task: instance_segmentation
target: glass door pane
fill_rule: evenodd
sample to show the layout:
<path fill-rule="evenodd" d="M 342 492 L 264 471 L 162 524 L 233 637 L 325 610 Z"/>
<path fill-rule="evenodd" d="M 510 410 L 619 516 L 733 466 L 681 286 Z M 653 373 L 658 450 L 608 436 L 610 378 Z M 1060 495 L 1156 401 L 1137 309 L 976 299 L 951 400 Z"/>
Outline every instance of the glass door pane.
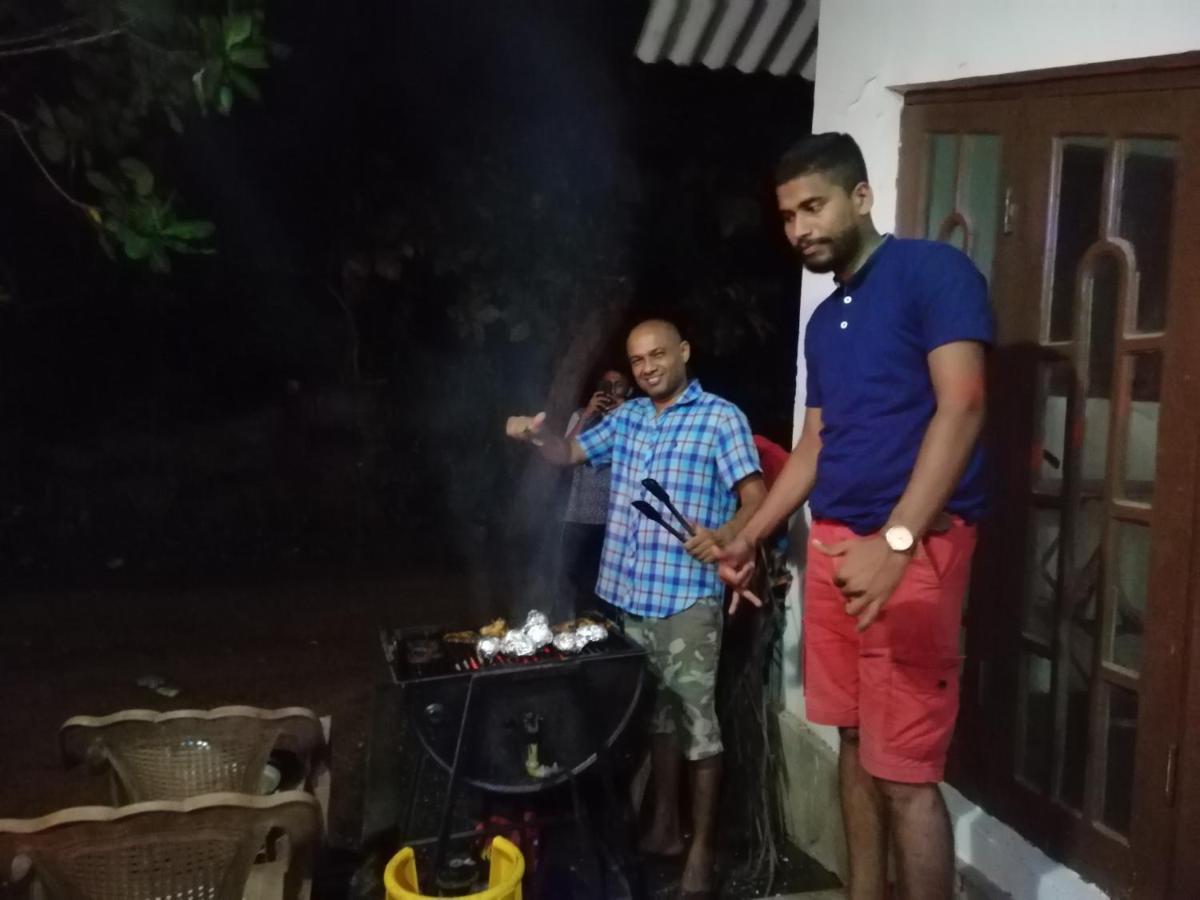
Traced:
<path fill-rule="evenodd" d="M 924 236 L 929 239 L 946 241 L 967 252 L 985 277 L 991 279 L 998 235 L 1002 217 L 1001 164 L 1001 140 L 998 134 L 968 133 L 938 133 L 930 135 L 927 165 L 926 219 L 924 225 Z"/>

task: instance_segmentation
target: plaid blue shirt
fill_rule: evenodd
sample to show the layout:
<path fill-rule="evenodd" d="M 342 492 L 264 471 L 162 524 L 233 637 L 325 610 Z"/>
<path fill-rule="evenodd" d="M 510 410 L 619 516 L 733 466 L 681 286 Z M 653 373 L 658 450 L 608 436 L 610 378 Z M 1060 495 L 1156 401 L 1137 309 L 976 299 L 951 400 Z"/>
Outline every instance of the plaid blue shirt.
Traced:
<path fill-rule="evenodd" d="M 653 476 L 665 489 L 678 510 L 690 521 L 715 530 L 734 516 L 738 503 L 734 485 L 761 469 L 745 415 L 730 402 L 702 390 L 698 381 L 692 381 L 673 404 L 657 415 L 650 398 L 636 398 L 576 438 L 592 466 L 612 465 L 612 478 L 606 532 L 596 593 L 602 598 L 631 613 L 660 619 L 683 611 L 702 598 L 724 594 L 715 565 L 704 565 L 688 555 L 682 544 L 659 525 L 643 517 L 631 505 L 634 500 L 644 499 L 659 509 L 665 520 L 682 529 L 669 511 L 644 489 L 642 479 Z"/>

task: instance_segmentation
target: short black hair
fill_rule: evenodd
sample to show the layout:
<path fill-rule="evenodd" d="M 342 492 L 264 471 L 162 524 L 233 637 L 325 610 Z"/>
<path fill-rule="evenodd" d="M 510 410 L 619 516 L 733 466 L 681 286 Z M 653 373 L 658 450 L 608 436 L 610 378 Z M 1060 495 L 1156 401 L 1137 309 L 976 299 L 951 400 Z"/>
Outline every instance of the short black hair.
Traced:
<path fill-rule="evenodd" d="M 781 185 L 798 177 L 819 172 L 849 193 L 859 184 L 868 181 L 866 166 L 860 148 L 852 137 L 844 133 L 828 132 L 806 136 L 791 146 L 780 159 L 775 169 L 775 185 Z"/>

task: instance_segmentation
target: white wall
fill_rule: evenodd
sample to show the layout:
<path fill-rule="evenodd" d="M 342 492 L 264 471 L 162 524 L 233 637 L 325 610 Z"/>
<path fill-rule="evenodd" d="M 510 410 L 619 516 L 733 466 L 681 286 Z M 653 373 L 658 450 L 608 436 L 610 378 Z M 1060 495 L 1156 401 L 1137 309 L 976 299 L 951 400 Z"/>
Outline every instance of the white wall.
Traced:
<path fill-rule="evenodd" d="M 875 222 L 882 232 L 894 228 L 902 99 L 891 87 L 1200 50 L 1200 0 L 825 0 L 821 3 L 812 131 L 848 131 L 863 148 L 876 197 Z M 981 870 L 991 881 L 1017 898 L 1033 897 L 1066 900 L 1103 895 L 1020 839 L 1016 834 L 948 788 L 961 862 Z M 793 603 L 786 643 L 786 683 L 788 710 L 803 718 L 797 658 L 798 620 Z M 833 285 L 829 276 L 807 276 L 802 287 L 802 326 Z M 798 431 L 804 412 L 805 369 L 801 342 L 799 349 L 795 423 Z M 821 734 L 832 746 L 837 733 L 821 728 Z"/>
<path fill-rule="evenodd" d="M 821 6 L 812 131 L 848 131 L 862 146 L 876 195 L 875 222 L 882 231 L 891 230 L 895 217 L 901 98 L 891 87 L 1200 50 L 1200 0 L 824 0 Z M 832 289 L 829 277 L 808 276 L 802 289 L 803 317 Z M 797 397 L 797 423 L 803 410 L 803 367 L 799 367 L 801 385 Z"/>

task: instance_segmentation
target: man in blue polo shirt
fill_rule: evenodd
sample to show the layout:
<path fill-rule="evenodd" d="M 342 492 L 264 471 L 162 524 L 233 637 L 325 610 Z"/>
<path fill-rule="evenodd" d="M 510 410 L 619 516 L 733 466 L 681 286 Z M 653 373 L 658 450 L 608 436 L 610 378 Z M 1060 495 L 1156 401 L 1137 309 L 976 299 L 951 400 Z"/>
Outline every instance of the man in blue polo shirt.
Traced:
<path fill-rule="evenodd" d="M 624 611 L 627 634 L 646 649 L 649 665 L 661 681 L 652 721 L 654 796 L 653 820 L 641 846 L 651 854 L 673 856 L 684 852 L 679 805 L 680 756 L 688 761 L 693 827 L 681 884 L 683 898 L 714 897 L 715 825 L 722 746 L 715 710 L 715 687 L 721 640 L 723 588 L 715 565 L 718 549 L 740 531 L 766 495 L 748 422 L 736 406 L 706 391 L 686 376 L 690 347 L 672 323 L 650 319 L 631 330 L 626 346 L 634 379 L 647 396 L 631 400 L 588 431 L 568 441 L 544 428 L 544 414 L 508 419 L 507 436 L 538 445 L 543 456 L 557 465 L 611 465 L 612 473 L 607 527 L 596 594 Z M 696 533 L 684 544 L 631 508 L 637 499 L 658 505 L 641 484 L 646 477 L 656 478 Z M 666 520 L 672 514 L 658 507 Z"/>
<path fill-rule="evenodd" d="M 953 836 L 939 785 L 958 707 L 959 629 L 978 519 L 986 509 L 985 460 L 978 442 L 985 406 L 985 350 L 994 337 L 985 281 L 966 255 L 946 244 L 881 236 L 871 221 L 872 194 L 860 149 L 847 134 L 817 134 L 804 139 L 784 155 L 776 172 L 777 198 L 788 239 L 808 271 L 834 274 L 837 287 L 814 312 L 804 338 L 808 393 L 802 435 L 765 501 L 737 538 L 719 553 L 721 574 L 740 598 L 758 601 L 744 590 L 753 569 L 753 547 L 808 499 L 814 518 L 803 593 L 804 684 L 808 719 L 840 728 L 840 788 L 850 861 L 849 898 L 884 898 L 889 842 L 905 898 L 948 900 L 952 896 Z"/>

